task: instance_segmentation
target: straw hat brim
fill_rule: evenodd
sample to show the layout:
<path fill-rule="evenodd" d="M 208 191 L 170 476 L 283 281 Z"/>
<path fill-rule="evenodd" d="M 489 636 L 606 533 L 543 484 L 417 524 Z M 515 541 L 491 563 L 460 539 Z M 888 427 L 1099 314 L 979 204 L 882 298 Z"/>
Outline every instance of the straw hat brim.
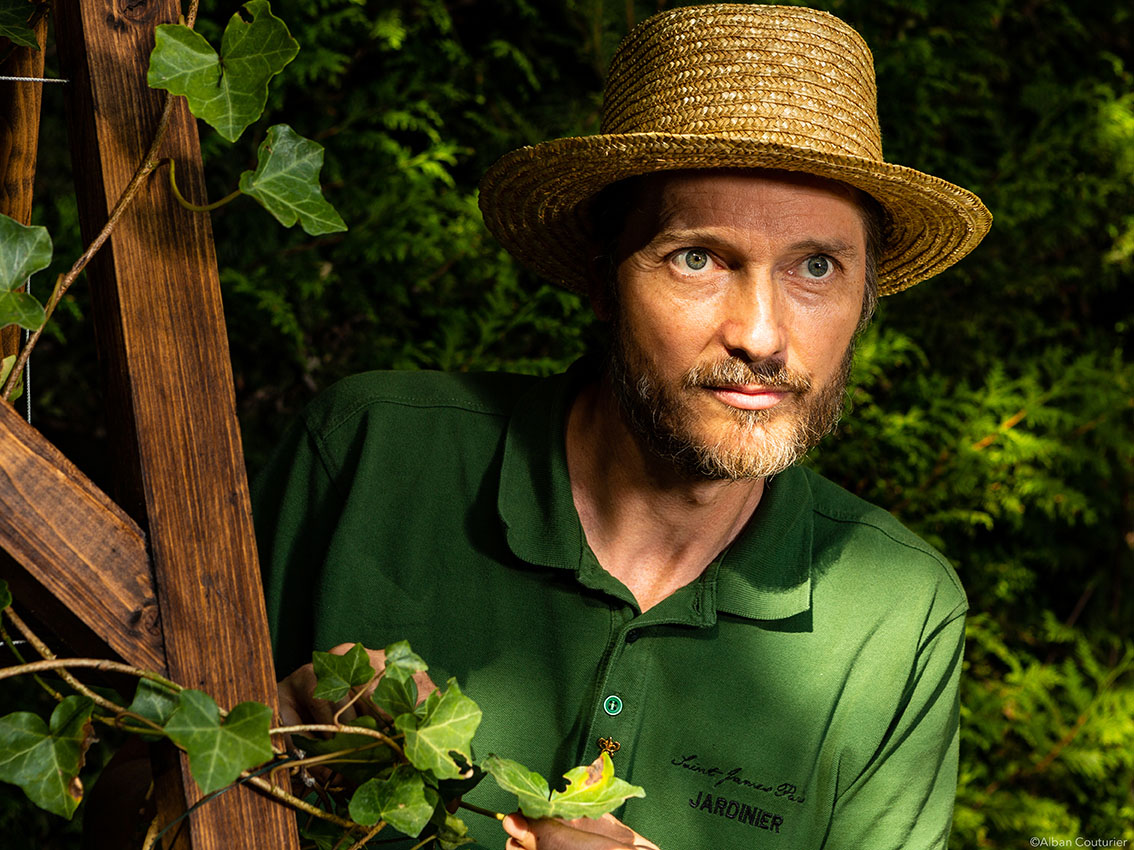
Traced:
<path fill-rule="evenodd" d="M 479 203 L 489 230 L 523 264 L 547 279 L 580 293 L 588 289 L 593 245 L 588 201 L 603 188 L 627 177 L 663 171 L 710 168 L 760 168 L 799 171 L 840 181 L 870 194 L 886 211 L 884 242 L 878 265 L 879 294 L 899 292 L 948 268 L 974 249 L 989 229 L 993 217 L 975 194 L 941 179 L 904 166 L 859 157 L 801 149 L 757 139 L 727 135 L 691 135 L 656 133 L 631 133 L 557 139 L 510 152 L 490 168 L 481 183 Z"/>

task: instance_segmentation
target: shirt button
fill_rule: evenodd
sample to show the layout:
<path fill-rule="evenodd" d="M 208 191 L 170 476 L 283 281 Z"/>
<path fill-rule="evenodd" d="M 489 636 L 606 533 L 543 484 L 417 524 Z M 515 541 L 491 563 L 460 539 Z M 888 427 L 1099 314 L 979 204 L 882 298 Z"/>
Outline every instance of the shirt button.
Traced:
<path fill-rule="evenodd" d="M 604 701 L 604 710 L 608 715 L 613 716 L 619 715 L 623 708 L 623 701 L 616 695 L 609 695 Z"/>
<path fill-rule="evenodd" d="M 625 637 L 625 642 L 629 644 L 629 643 L 633 643 L 640 637 L 640 633 L 638 629 L 632 629 L 628 631 Z"/>

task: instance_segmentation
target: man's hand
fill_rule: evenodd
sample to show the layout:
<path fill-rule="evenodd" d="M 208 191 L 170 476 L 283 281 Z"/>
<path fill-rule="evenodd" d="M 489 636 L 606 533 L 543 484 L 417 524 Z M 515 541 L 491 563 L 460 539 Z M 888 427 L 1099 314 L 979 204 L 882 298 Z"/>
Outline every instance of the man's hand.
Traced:
<path fill-rule="evenodd" d="M 335 703 L 313 697 L 316 679 L 312 663 L 307 663 L 278 683 L 279 708 L 282 725 L 288 726 L 303 724 L 331 724 L 336 714 L 349 698 Z M 437 688 L 427 674 L 423 672 L 413 675 L 418 689 L 419 703 Z M 385 667 L 385 650 L 366 649 L 370 663 L 380 677 Z M 357 701 L 340 714 L 339 722 L 345 724 L 355 719 L 360 712 L 361 701 Z M 329 650 L 333 654 L 342 655 L 353 647 L 353 643 L 343 643 Z M 375 679 L 367 688 L 367 693 L 373 690 L 379 679 Z M 391 718 L 381 718 L 388 722 Z"/>
<path fill-rule="evenodd" d="M 609 814 L 597 819 L 581 818 L 569 821 L 550 819 L 528 819 L 517 813 L 505 817 L 502 825 L 510 837 L 505 850 L 659 850 L 657 845 L 638 834 Z"/>

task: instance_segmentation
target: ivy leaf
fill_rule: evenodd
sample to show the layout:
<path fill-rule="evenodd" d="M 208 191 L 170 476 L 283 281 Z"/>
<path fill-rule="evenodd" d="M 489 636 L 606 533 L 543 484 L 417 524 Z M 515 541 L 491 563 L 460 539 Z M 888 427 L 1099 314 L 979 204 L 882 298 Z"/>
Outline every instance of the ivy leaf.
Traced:
<path fill-rule="evenodd" d="M 159 25 L 155 32 L 155 47 L 151 54 L 147 81 L 150 86 L 185 96 L 194 115 L 210 124 L 227 140 L 236 141 L 247 127 L 259 119 L 266 104 L 268 82 L 298 54 L 299 47 L 282 20 L 273 15 L 267 0 L 251 0 L 242 7 L 251 15 L 251 21 L 245 21 L 238 12 L 231 17 L 224 31 L 219 55 L 203 37 L 186 26 L 178 24 Z"/>
<path fill-rule="evenodd" d="M 211 697 L 201 691 L 187 690 L 181 692 L 179 705 L 164 728 L 167 735 L 188 754 L 191 772 L 202 792 L 208 794 L 233 782 L 241 771 L 265 762 L 272 757 L 269 729 L 272 713 L 267 706 L 253 702 L 241 702 L 229 713 L 222 725 L 218 707 Z"/>
<path fill-rule="evenodd" d="M 421 772 L 408 765 L 399 765 L 386 779 L 373 778 L 359 787 L 350 801 L 349 810 L 351 818 L 361 824 L 370 826 L 382 820 L 400 832 L 411 837 L 417 837 L 429 822 L 441 799 L 433 789 L 427 789 Z"/>
<path fill-rule="evenodd" d="M 0 0 L 0 38 L 7 38 L 14 44 L 38 50 L 39 46 L 34 31 L 27 24 L 31 12 L 34 8 L 25 0 Z"/>
<path fill-rule="evenodd" d="M 8 586 L 5 580 L 0 579 L 0 610 L 9 607 L 12 603 L 13 600 Z"/>
<path fill-rule="evenodd" d="M 436 825 L 437 844 L 440 850 L 454 850 L 466 844 L 473 843 L 474 839 L 468 835 L 468 828 L 462 819 L 446 811 L 444 807 L 439 807 L 436 811 L 432 822 Z"/>
<path fill-rule="evenodd" d="M 8 216 L 0 214 L 0 327 L 16 324 L 29 330 L 39 329 L 45 321 L 44 309 L 35 298 L 25 292 L 18 291 L 32 274 L 49 266 L 52 255 L 52 244 L 46 228 L 39 226 L 26 227 Z"/>
<path fill-rule="evenodd" d="M 644 790 L 615 776 L 613 764 L 608 754 L 604 753 L 590 765 L 573 768 L 564 775 L 568 784 L 564 790 L 552 793 L 546 780 L 540 775 L 513 761 L 490 755 L 480 766 L 494 777 L 500 787 L 516 795 L 521 812 L 526 816 L 534 818 L 549 817 L 571 819 L 582 817 L 597 818 L 616 809 L 628 798 L 645 796 Z"/>
<path fill-rule="evenodd" d="M 259 148 L 256 170 L 242 172 L 239 182 L 240 190 L 255 199 L 286 227 L 292 227 L 298 220 L 304 232 L 314 235 L 345 231 L 347 227 L 337 212 L 323 197 L 318 180 L 323 163 L 324 147 L 299 135 L 289 125 L 281 124 L 270 127 L 266 138 Z"/>
<path fill-rule="evenodd" d="M 366 685 L 374 678 L 375 673 L 365 649 L 361 643 L 357 643 L 343 655 L 315 651 L 312 655 L 314 672 L 317 679 L 317 684 L 313 692 L 313 697 L 334 701 L 342 699 L 349 693 L 351 688 Z"/>
<path fill-rule="evenodd" d="M 0 387 L 5 385 L 11 371 L 14 367 L 18 356 L 14 354 L 3 358 L 0 362 Z M 22 395 L 23 387 L 23 382 L 18 379 L 8 400 L 9 402 L 13 402 Z"/>
<path fill-rule="evenodd" d="M 134 698 L 128 710 L 162 727 L 166 725 L 179 705 L 179 694 L 168 687 L 146 678 L 141 678 L 138 683 Z M 143 739 L 155 740 L 161 736 L 142 735 Z"/>
<path fill-rule="evenodd" d="M 422 658 L 412 651 L 407 641 L 399 641 L 385 648 L 386 660 L 384 672 L 370 699 L 391 717 L 395 718 L 404 713 L 413 712 L 417 706 L 418 692 L 414 674 L 426 671 L 429 667 Z"/>
<path fill-rule="evenodd" d="M 469 772 L 452 757 L 454 752 L 466 762 L 472 762 L 469 755 L 472 738 L 481 720 L 482 712 L 473 700 L 463 695 L 454 679 L 449 679 L 445 692 L 433 691 L 416 714 L 403 714 L 396 719 L 395 726 L 405 735 L 404 752 L 411 763 L 420 770 L 431 772 L 437 779 L 456 779 Z"/>
<path fill-rule="evenodd" d="M 519 807 L 526 816 L 536 818 L 551 817 L 550 800 L 551 791 L 547 781 L 542 775 L 528 769 L 520 763 L 490 754 L 479 766 L 494 778 L 502 789 L 516 795 L 519 801 Z"/>
<path fill-rule="evenodd" d="M 51 716 L 49 727 L 37 715 L 27 712 L 17 712 L 0 718 L 0 781 L 18 784 L 36 805 L 50 812 L 69 819 L 83 798 L 83 787 L 77 776 L 94 735 L 90 721 L 93 704 L 87 697 L 69 695 L 56 707 Z"/>
<path fill-rule="evenodd" d="M 428 665 L 420 656 L 413 652 L 408 641 L 402 640 L 389 645 L 385 650 L 385 676 L 404 681 L 411 680 L 415 674 L 427 671 Z"/>

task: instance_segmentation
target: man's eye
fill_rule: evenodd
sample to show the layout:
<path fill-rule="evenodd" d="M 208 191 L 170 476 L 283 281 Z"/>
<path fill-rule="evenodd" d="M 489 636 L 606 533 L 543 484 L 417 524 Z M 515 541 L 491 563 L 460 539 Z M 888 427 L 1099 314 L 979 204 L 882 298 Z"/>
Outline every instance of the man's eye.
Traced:
<path fill-rule="evenodd" d="M 675 255 L 674 260 L 679 267 L 685 270 L 696 271 L 700 271 L 706 268 L 709 264 L 710 257 L 708 251 L 698 248 L 684 249 Z"/>
<path fill-rule="evenodd" d="M 826 278 L 832 274 L 835 268 L 834 262 L 828 257 L 824 255 L 815 255 L 807 259 L 803 265 L 805 275 L 811 279 L 816 280 L 821 280 Z"/>

